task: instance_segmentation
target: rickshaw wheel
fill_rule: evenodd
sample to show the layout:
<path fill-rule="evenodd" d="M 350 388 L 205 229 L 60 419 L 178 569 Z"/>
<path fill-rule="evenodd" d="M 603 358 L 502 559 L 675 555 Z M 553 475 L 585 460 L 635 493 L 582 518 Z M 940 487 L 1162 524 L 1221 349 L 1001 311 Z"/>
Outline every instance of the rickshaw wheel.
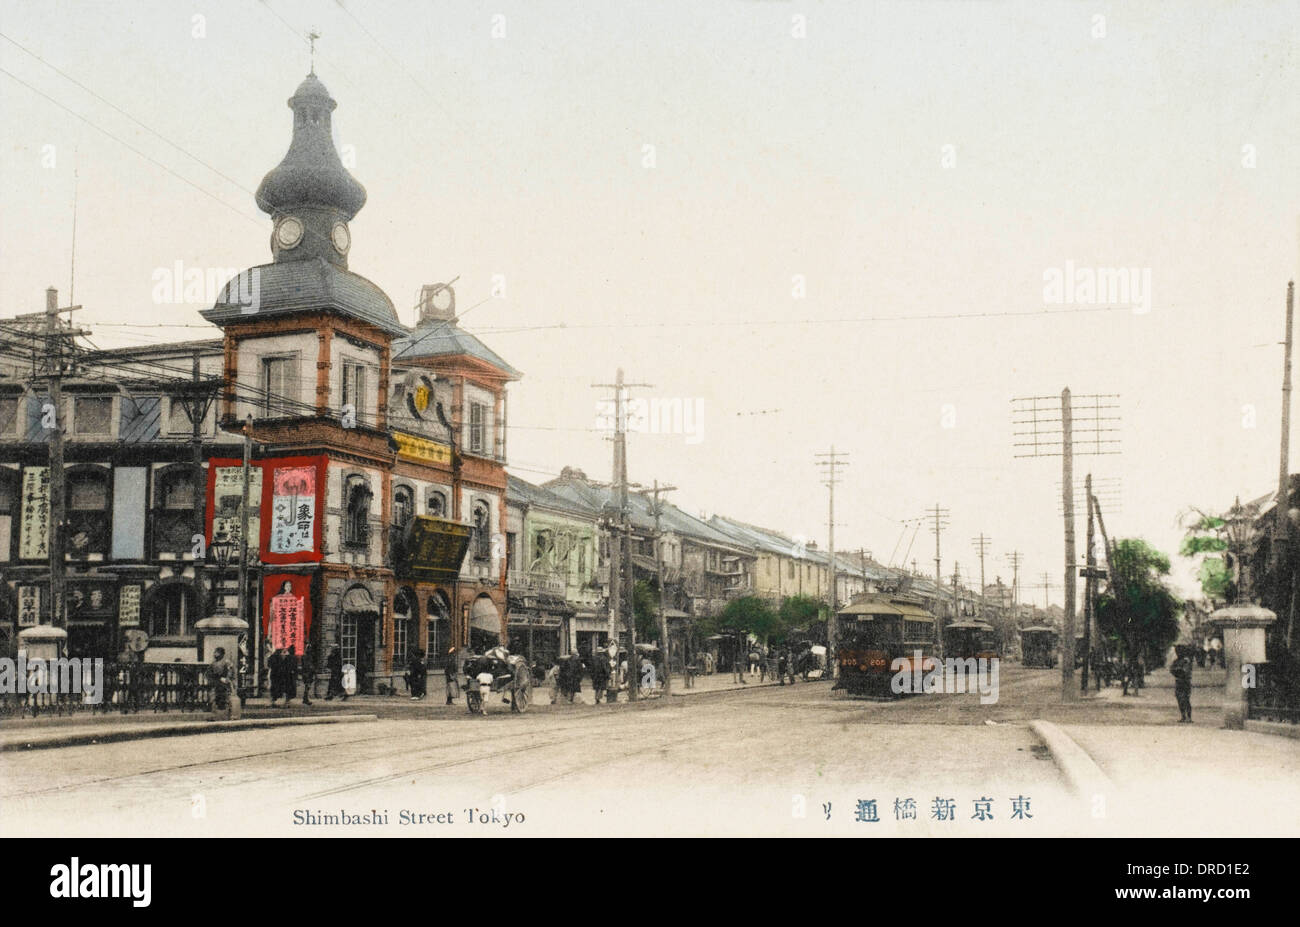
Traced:
<path fill-rule="evenodd" d="M 527 687 L 517 689 L 512 692 L 511 703 L 512 711 L 516 713 L 523 713 L 527 711 L 529 700 L 529 693 Z"/>

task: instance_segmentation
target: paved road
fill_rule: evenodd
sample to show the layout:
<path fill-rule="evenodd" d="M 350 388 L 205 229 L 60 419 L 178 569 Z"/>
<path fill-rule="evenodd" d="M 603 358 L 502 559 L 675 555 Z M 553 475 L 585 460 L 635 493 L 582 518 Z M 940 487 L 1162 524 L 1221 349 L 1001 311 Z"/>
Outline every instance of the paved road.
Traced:
<path fill-rule="evenodd" d="M 498 704 L 487 718 L 384 720 L 374 723 L 186 737 L 0 755 L 0 827 L 7 836 L 24 832 L 110 834 L 497 833 L 538 834 L 627 833 L 857 833 L 1012 832 L 1034 828 L 1066 795 L 1059 775 L 1024 724 L 931 723 L 932 707 L 916 701 L 908 718 L 893 704 L 834 699 L 824 683 L 676 699 L 667 704 L 609 709 L 574 708 L 512 716 Z M 354 827 L 295 825 L 294 812 L 363 814 L 387 811 L 388 825 Z M 451 815 L 451 824 L 402 825 L 400 810 Z M 955 821 L 931 819 L 933 798 L 953 798 Z M 916 800 L 917 819 L 895 821 L 894 798 Z M 1032 818 L 1010 821 L 1011 797 L 1028 796 Z M 875 800 L 878 822 L 855 821 L 857 800 Z M 495 809 L 498 823 L 468 824 L 467 808 Z M 975 799 L 993 798 L 993 820 L 972 820 Z M 501 820 L 500 808 L 525 818 Z"/>
<path fill-rule="evenodd" d="M 1169 751 L 1223 749 L 1207 725 L 1193 748 L 1158 693 L 1137 700 L 1096 700 L 1081 706 L 1058 705 L 1059 673 L 1005 668 L 998 704 L 981 705 L 977 696 L 933 696 L 880 703 L 839 698 L 823 683 L 702 695 L 637 706 L 543 708 L 518 717 L 494 699 L 488 718 L 428 710 L 407 701 L 379 722 L 240 732 L 0 754 L 0 834 L 331 834 L 335 835 L 562 834 L 1026 835 L 1215 832 L 1223 820 L 1206 825 L 1205 801 L 1226 798 L 1222 781 L 1212 793 L 1196 788 L 1187 763 L 1134 769 L 1117 735 L 1135 746 L 1160 736 Z M 1074 796 L 1028 726 L 1034 717 L 1049 717 L 1078 736 L 1122 787 L 1135 779 L 1169 799 L 1156 822 L 1118 793 L 1098 808 L 1092 796 Z M 1273 740 L 1253 748 L 1252 758 L 1293 775 L 1297 747 Z M 382 822 L 346 826 L 297 822 L 376 813 Z M 935 818 L 935 798 L 953 800 L 951 821 Z M 897 819 L 908 811 L 894 801 L 914 800 L 916 818 Z M 979 820 L 977 801 L 987 798 L 992 819 Z M 1274 819 L 1271 831 L 1294 827 L 1290 815 Z M 428 816 L 423 823 L 404 823 L 401 811 Z M 1012 817 L 1015 798 L 1029 799 L 1021 817 Z"/>

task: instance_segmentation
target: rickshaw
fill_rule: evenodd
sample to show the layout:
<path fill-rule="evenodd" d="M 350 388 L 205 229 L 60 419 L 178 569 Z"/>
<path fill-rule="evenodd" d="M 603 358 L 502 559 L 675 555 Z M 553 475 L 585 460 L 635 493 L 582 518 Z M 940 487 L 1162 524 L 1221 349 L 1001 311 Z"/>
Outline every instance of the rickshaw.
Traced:
<path fill-rule="evenodd" d="M 509 654 L 505 648 L 497 646 L 481 656 L 470 655 L 465 659 L 464 669 L 466 680 L 465 691 L 468 711 L 472 714 L 483 713 L 482 695 L 476 677 L 485 670 L 493 674 L 492 693 L 502 693 L 513 713 L 525 713 L 532 700 L 532 675 L 525 659 L 521 656 Z"/>

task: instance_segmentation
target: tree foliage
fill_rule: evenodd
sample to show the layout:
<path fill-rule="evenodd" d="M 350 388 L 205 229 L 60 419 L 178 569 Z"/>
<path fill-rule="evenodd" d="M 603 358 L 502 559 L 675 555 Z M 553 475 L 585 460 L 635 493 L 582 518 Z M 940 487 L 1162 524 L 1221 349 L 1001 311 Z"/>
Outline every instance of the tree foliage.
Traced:
<path fill-rule="evenodd" d="M 797 594 L 784 598 L 777 613 L 780 627 L 778 632 L 772 636 L 784 640 L 791 630 L 806 629 L 820 620 L 823 603 L 819 599 L 803 594 Z"/>
<path fill-rule="evenodd" d="M 1098 598 L 1096 617 L 1101 632 L 1119 641 L 1123 658 L 1145 657 L 1148 666 L 1161 665 L 1168 647 L 1178 638 L 1182 602 L 1164 583 L 1170 569 L 1170 559 L 1139 538 L 1119 539 L 1115 544 L 1110 558 L 1111 570 L 1106 591 Z"/>
<path fill-rule="evenodd" d="M 1206 514 L 1198 510 L 1193 510 L 1192 517 L 1184 522 L 1187 532 L 1182 541 L 1179 552 L 1181 556 L 1188 558 L 1202 558 L 1197 577 L 1204 595 L 1211 600 L 1230 601 L 1236 598 L 1236 588 L 1233 575 L 1226 553 L 1229 547 L 1226 535 L 1227 523 L 1223 518 Z"/>

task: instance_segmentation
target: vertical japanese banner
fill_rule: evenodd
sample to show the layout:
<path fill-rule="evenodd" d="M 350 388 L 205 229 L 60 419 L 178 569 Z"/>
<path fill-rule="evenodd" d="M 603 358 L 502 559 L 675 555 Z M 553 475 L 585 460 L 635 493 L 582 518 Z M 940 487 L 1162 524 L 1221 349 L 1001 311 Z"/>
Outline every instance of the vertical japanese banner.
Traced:
<path fill-rule="evenodd" d="M 37 586 L 18 586 L 18 624 L 19 628 L 34 627 L 40 623 L 41 603 L 41 588 Z"/>
<path fill-rule="evenodd" d="M 310 587 L 311 575 L 275 575 L 266 577 L 264 587 L 263 630 L 270 640 L 270 647 L 275 650 L 289 647 L 295 656 L 301 656 L 310 631 L 311 611 Z"/>
<path fill-rule="evenodd" d="M 279 564 L 318 562 L 322 559 L 323 509 L 326 457 L 321 456 L 270 459 L 262 461 L 268 475 L 263 486 L 262 553 L 261 558 L 264 563 Z"/>
<path fill-rule="evenodd" d="M 316 471 L 314 467 L 274 467 L 269 551 L 279 555 L 314 551 L 315 519 Z"/>
<path fill-rule="evenodd" d="M 242 461 L 214 459 L 209 461 L 208 484 L 208 542 L 223 534 L 232 541 L 238 542 L 241 525 L 240 508 L 243 496 Z M 259 550 L 262 497 L 262 464 L 258 461 L 250 464 L 249 485 L 249 531 L 248 546 L 251 555 Z"/>
<path fill-rule="evenodd" d="M 49 556 L 50 485 L 48 467 L 28 467 L 23 470 L 21 491 L 22 495 L 19 554 L 20 559 L 43 559 Z"/>

